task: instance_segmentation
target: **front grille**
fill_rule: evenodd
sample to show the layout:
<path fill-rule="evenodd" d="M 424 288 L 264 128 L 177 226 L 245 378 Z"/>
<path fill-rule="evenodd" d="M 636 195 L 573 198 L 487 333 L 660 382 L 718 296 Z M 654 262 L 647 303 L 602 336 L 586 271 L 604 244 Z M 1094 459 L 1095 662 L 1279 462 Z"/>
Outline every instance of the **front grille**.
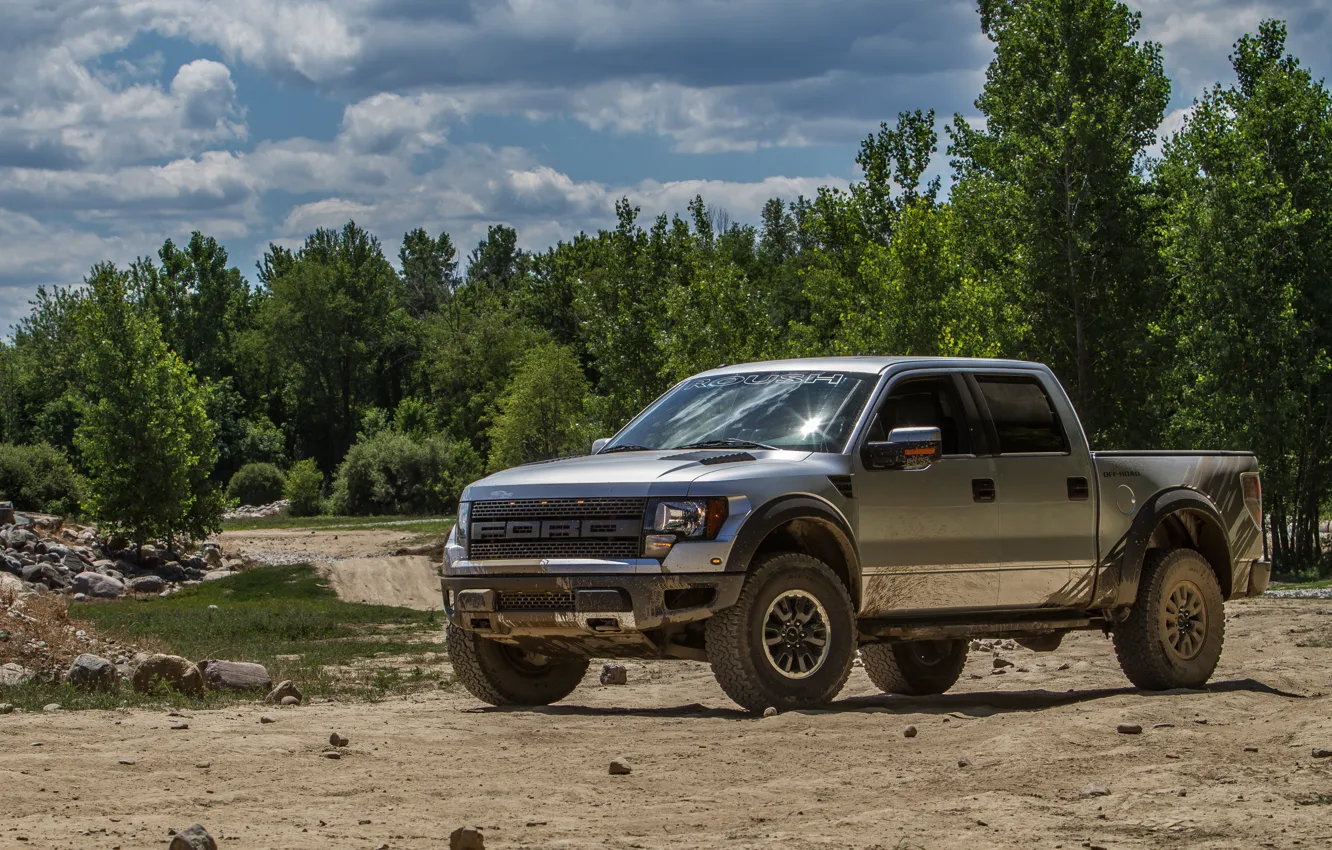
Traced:
<path fill-rule="evenodd" d="M 589 498 L 585 499 L 530 499 L 474 502 L 471 507 L 471 520 L 515 520 L 539 518 L 566 519 L 601 518 L 622 518 L 642 519 L 646 508 L 646 498 Z"/>
<path fill-rule="evenodd" d="M 569 558 L 581 558 L 621 560 L 638 558 L 640 548 L 639 540 L 635 538 L 614 540 L 576 539 L 561 540 L 545 539 L 477 540 L 472 542 L 468 548 L 468 558 L 474 560 Z"/>
<path fill-rule="evenodd" d="M 499 611 L 574 611 L 574 593 L 567 591 L 535 592 L 500 592 L 497 605 Z"/>

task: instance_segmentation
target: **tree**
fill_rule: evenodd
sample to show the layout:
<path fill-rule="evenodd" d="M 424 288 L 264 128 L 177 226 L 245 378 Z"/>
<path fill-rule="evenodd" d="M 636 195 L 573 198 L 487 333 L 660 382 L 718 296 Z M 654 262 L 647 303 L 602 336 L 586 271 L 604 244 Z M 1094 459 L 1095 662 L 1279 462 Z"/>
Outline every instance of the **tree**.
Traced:
<path fill-rule="evenodd" d="M 459 283 L 457 253 L 449 234 L 443 233 L 432 239 L 424 228 L 418 228 L 405 234 L 399 255 L 405 291 L 405 305 L 409 313 L 418 319 L 439 311 L 450 301 Z"/>
<path fill-rule="evenodd" d="M 552 342 L 536 347 L 524 356 L 512 381 L 499 402 L 499 411 L 490 434 L 492 448 L 489 467 L 496 470 L 534 461 L 588 452 L 592 438 L 584 407 L 588 386 L 577 359 L 565 348 Z"/>
<path fill-rule="evenodd" d="M 1164 200 L 1161 248 L 1171 278 L 1177 281 L 1170 317 L 1161 331 L 1179 346 L 1170 384 L 1178 388 L 1171 433 L 1185 445 L 1254 450 L 1259 454 L 1272 526 L 1272 554 L 1279 569 L 1294 570 L 1316 565 L 1322 556 L 1318 528 L 1320 508 L 1328 493 L 1332 443 L 1332 294 L 1332 94 L 1285 52 L 1286 26 L 1266 20 L 1255 34 L 1240 38 L 1231 57 L 1238 84 L 1210 89 L 1196 104 L 1183 129 L 1167 143 L 1158 173 L 1159 191 Z"/>
<path fill-rule="evenodd" d="M 1122 440 L 1118 427 L 1135 421 L 1133 401 L 1141 399 L 1144 356 L 1141 350 L 1147 324 L 1159 308 L 1150 254 L 1141 159 L 1164 115 L 1170 92 L 1157 44 L 1135 41 L 1141 16 L 1115 0 L 980 0 L 982 30 L 994 44 L 995 56 L 976 104 L 986 124 L 976 129 L 958 115 L 950 130 L 959 186 L 954 202 L 982 201 L 987 207 L 964 215 L 980 227 L 970 238 L 1001 242 L 1016 274 L 1011 294 L 1020 300 L 1033 325 L 1023 353 L 1049 363 L 1063 379 L 1093 436 Z"/>
<path fill-rule="evenodd" d="M 74 439 L 89 472 L 84 509 L 107 532 L 124 531 L 139 545 L 156 538 L 172 539 L 177 533 L 199 538 L 220 529 L 222 494 L 209 477 L 216 458 L 214 429 L 206 414 L 207 393 L 187 365 L 163 343 L 155 316 L 133 303 L 129 291 L 130 275 L 107 264 L 92 270 L 78 322 L 83 355 L 79 363 L 82 418 Z"/>

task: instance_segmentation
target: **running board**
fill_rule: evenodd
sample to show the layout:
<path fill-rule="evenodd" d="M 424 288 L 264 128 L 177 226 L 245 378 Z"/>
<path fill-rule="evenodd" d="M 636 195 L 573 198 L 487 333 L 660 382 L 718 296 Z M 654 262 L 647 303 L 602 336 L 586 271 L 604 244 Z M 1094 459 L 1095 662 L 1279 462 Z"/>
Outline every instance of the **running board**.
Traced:
<path fill-rule="evenodd" d="M 1099 623 L 1085 617 L 1029 620 L 1004 622 L 925 622 L 909 623 L 886 621 L 862 621 L 859 625 L 860 635 L 868 637 L 891 640 L 934 640 L 979 637 L 1032 637 L 1070 630 L 1099 628 Z"/>

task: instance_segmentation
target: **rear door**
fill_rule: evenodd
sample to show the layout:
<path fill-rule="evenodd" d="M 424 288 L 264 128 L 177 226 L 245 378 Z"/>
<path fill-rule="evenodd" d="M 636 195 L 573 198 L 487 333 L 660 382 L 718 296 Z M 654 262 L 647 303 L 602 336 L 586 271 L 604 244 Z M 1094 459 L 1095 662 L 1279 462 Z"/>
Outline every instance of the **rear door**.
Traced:
<path fill-rule="evenodd" d="M 1073 607 L 1090 602 L 1095 574 L 1096 546 L 1096 511 L 1094 469 L 1084 436 L 1065 395 L 1048 374 L 1040 372 L 975 371 L 967 380 L 982 416 L 993 448 L 1001 564 L 997 602 L 1002 607 Z"/>
<path fill-rule="evenodd" d="M 993 608 L 997 603 L 999 562 L 998 511 L 993 496 L 994 460 L 985 453 L 979 416 L 968 388 L 957 373 L 913 371 L 894 379 L 878 402 L 868 431 L 858 446 L 854 487 L 859 503 L 859 533 L 863 578 L 863 614 L 868 616 L 915 611 Z M 940 427 L 944 457 L 923 470 L 866 469 L 859 449 L 868 441 L 882 441 L 893 428 L 910 426 Z"/>

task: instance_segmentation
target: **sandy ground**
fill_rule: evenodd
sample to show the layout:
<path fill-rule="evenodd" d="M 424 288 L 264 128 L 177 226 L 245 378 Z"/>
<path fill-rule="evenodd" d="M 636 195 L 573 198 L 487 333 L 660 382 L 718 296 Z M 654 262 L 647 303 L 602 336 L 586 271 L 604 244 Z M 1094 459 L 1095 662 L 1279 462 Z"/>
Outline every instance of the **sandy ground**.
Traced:
<path fill-rule="evenodd" d="M 400 606 L 424 610 L 440 610 L 443 606 L 440 579 L 437 572 L 438 561 L 425 556 L 401 556 L 397 557 L 364 557 L 320 564 L 319 571 L 330 579 L 330 586 L 342 598 L 348 601 Z"/>
<path fill-rule="evenodd" d="M 385 702 L 187 711 L 188 730 L 171 730 L 182 719 L 144 710 L 0 716 L 0 848 L 166 847 L 169 828 L 201 822 L 231 848 L 440 848 L 457 825 L 480 825 L 488 848 L 848 847 L 853 848 L 1309 848 L 1332 844 L 1332 759 L 1315 759 L 1310 750 L 1332 745 L 1332 649 L 1300 645 L 1332 642 L 1332 609 L 1326 601 L 1261 599 L 1230 603 L 1226 651 L 1212 685 L 1204 692 L 1143 694 L 1126 686 L 1108 641 L 1098 633 L 1074 634 L 1057 653 L 1003 652 L 1021 668 L 994 676 L 990 653 L 974 653 L 956 691 L 938 698 L 907 698 L 878 695 L 860 669 L 830 710 L 757 718 L 740 713 L 722 694 L 705 665 L 686 662 L 629 663 L 628 686 L 597 685 L 598 664 L 566 702 L 540 711 L 486 709 L 459 687 Z M 321 758 L 332 730 L 351 738 L 340 760 Z M 608 762 L 619 755 L 633 763 L 631 776 L 608 776 Z M 1081 796 L 1091 782 L 1106 785 L 1108 796 Z M 1141 735 L 1117 734 L 1119 723 L 1142 724 Z"/>
<path fill-rule="evenodd" d="M 334 530 L 267 529 L 224 532 L 220 538 L 224 551 L 243 555 L 268 563 L 328 562 L 351 558 L 389 555 L 402 549 L 420 544 L 423 535 L 410 529 L 398 530 L 390 527 L 372 529 Z"/>

